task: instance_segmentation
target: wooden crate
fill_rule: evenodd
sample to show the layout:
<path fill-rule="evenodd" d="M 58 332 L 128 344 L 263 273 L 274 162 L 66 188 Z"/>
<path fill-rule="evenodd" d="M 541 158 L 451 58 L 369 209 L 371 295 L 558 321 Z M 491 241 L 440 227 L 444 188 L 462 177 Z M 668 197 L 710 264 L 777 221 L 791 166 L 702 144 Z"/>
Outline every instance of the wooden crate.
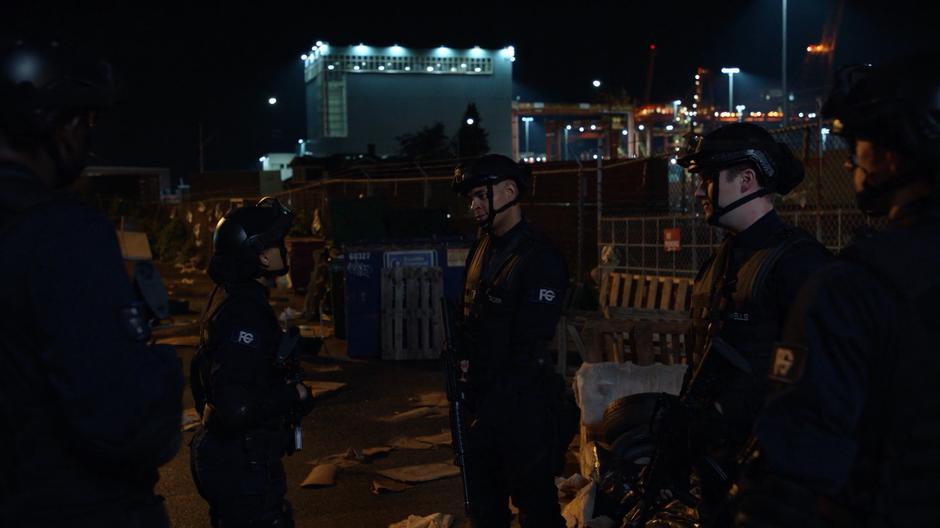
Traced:
<path fill-rule="evenodd" d="M 383 269 L 381 279 L 381 330 L 382 358 L 393 360 L 436 359 L 440 356 L 443 343 L 443 333 L 440 310 L 440 300 L 443 294 L 442 271 L 440 267 L 394 267 Z"/>

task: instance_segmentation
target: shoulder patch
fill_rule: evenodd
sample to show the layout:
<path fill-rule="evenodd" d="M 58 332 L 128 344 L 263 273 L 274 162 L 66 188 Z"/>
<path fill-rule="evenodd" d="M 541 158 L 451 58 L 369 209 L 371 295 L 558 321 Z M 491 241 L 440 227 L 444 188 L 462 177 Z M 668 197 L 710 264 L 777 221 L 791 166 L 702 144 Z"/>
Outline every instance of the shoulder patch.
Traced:
<path fill-rule="evenodd" d="M 800 382 L 803 376 L 806 366 L 808 351 L 805 347 L 801 346 L 781 343 L 775 345 L 771 370 L 767 378 L 781 383 L 793 385 Z"/>
<path fill-rule="evenodd" d="M 120 324 L 126 333 L 133 341 L 142 342 L 149 340 L 151 336 L 150 327 L 144 312 L 143 303 L 135 301 L 129 305 L 119 309 L 119 318 Z"/>
<path fill-rule="evenodd" d="M 558 304 L 561 300 L 561 294 L 558 289 L 547 287 L 538 287 L 533 289 L 529 299 L 530 302 L 544 304 Z"/>
<path fill-rule="evenodd" d="M 232 332 L 231 340 L 236 344 L 257 348 L 259 347 L 257 336 L 257 332 L 251 330 L 241 329 L 237 329 Z"/>

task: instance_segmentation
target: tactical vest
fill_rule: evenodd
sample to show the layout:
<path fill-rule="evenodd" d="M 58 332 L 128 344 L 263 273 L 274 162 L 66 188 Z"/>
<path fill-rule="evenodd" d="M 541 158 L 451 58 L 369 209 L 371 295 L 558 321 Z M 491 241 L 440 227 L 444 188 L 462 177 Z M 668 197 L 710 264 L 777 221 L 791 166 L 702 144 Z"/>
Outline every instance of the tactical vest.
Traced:
<path fill-rule="evenodd" d="M 940 305 L 936 304 L 940 295 L 940 212 L 934 211 L 920 226 L 907 229 L 891 229 L 880 234 L 857 238 L 839 257 L 865 267 L 893 292 L 893 298 L 885 301 L 898 305 L 898 325 L 881 331 L 887 338 L 886 349 L 874 350 L 875 355 L 869 369 L 871 385 L 858 429 L 859 451 L 849 482 L 843 492 L 824 508 L 838 522 L 846 524 L 838 512 L 847 513 L 853 526 L 940 526 L 940 404 L 940 384 L 937 379 L 940 369 Z M 837 502 L 848 507 L 833 506 Z"/>
<path fill-rule="evenodd" d="M 489 235 L 484 233 L 473 247 L 466 272 L 462 317 L 464 339 L 468 344 L 470 359 L 476 362 L 478 373 L 488 380 L 496 373 L 504 369 L 508 361 L 524 362 L 532 358 L 511 358 L 510 339 L 521 300 L 519 272 L 529 257 L 542 243 L 526 226 L 506 247 L 495 250 Z"/>
<path fill-rule="evenodd" d="M 801 229 L 787 226 L 774 233 L 777 242 L 755 252 L 735 269 L 729 269 L 732 250 L 732 239 L 724 240 L 714 257 L 694 281 L 691 303 L 691 312 L 693 323 L 694 361 L 700 360 L 707 342 L 710 325 L 714 325 L 711 330 L 716 331 L 750 363 L 752 371 L 758 377 L 769 370 L 772 347 L 780 332 L 780 318 L 785 314 L 780 314 L 777 306 L 774 287 L 767 282 L 780 258 L 799 244 L 819 244 L 810 234 Z"/>

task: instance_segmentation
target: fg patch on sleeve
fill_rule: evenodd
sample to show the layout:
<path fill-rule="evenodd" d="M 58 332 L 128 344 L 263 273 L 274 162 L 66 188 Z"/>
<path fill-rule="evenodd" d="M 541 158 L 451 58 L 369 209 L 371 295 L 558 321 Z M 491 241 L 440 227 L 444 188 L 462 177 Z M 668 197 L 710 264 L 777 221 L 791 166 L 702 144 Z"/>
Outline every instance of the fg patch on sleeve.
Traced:
<path fill-rule="evenodd" d="M 778 343 L 775 346 L 773 359 L 770 372 L 768 376 L 771 380 L 786 384 L 797 384 L 802 378 L 805 370 L 808 352 L 806 348 L 801 346 Z"/>
<path fill-rule="evenodd" d="M 535 288 L 530 295 L 530 302 L 544 304 L 557 304 L 561 301 L 560 297 L 561 297 L 559 290 L 551 288 Z"/>
<path fill-rule="evenodd" d="M 231 339 L 234 343 L 255 348 L 259 348 L 257 335 L 254 331 L 236 329 L 233 333 Z"/>

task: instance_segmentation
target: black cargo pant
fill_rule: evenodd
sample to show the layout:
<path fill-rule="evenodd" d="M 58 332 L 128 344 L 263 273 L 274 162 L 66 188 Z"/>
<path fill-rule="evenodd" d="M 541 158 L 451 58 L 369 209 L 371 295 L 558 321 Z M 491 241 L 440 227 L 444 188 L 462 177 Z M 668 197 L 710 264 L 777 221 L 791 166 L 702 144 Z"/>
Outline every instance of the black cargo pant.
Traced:
<path fill-rule="evenodd" d="M 291 504 L 286 500 L 286 477 L 281 458 L 284 452 L 286 435 L 280 432 L 256 431 L 236 436 L 223 436 L 201 429 L 193 438 L 190 444 L 191 469 L 198 492 L 209 503 L 211 524 L 215 528 L 258 528 L 263 527 L 290 528 L 294 527 Z"/>
<path fill-rule="evenodd" d="M 466 463 L 472 501 L 471 526 L 478 528 L 501 528 L 510 526 L 511 518 L 508 501 L 511 497 L 514 506 L 519 509 L 519 523 L 524 528 L 563 528 L 566 524 L 561 516 L 554 476 L 558 467 L 559 450 L 554 409 L 541 387 L 528 388 L 511 382 L 478 395 L 479 402 L 474 420 L 468 431 Z"/>

